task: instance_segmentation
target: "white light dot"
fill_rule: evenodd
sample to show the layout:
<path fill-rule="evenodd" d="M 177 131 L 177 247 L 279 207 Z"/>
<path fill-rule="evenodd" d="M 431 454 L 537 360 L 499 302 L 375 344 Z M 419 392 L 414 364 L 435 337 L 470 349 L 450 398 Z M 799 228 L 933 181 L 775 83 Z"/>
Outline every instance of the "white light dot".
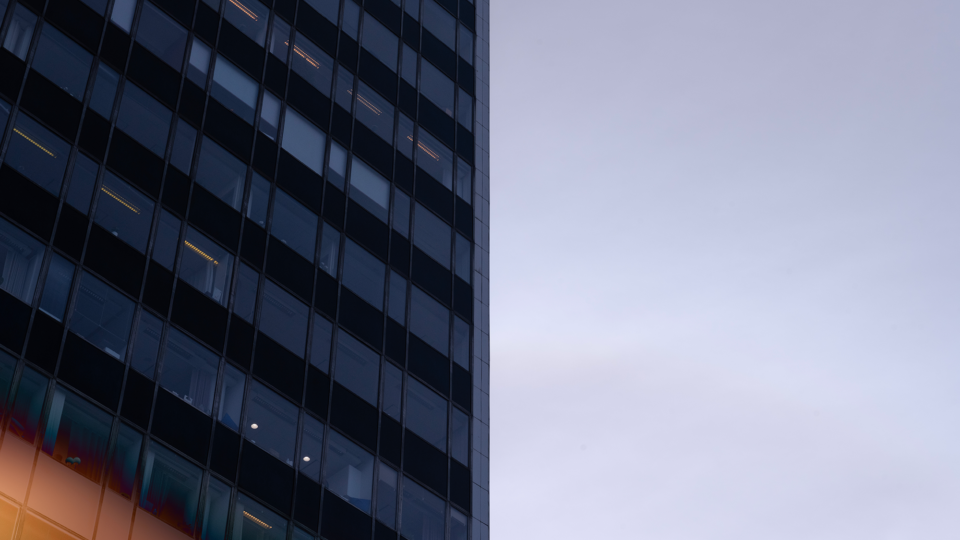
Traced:
<path fill-rule="evenodd" d="M 258 424 L 254 423 L 252 425 L 251 423 L 251 428 L 254 429 L 258 429 Z"/>
<path fill-rule="evenodd" d="M 310 461 L 310 457 L 308 456 L 304 456 L 303 459 L 304 462 L 308 462 Z"/>

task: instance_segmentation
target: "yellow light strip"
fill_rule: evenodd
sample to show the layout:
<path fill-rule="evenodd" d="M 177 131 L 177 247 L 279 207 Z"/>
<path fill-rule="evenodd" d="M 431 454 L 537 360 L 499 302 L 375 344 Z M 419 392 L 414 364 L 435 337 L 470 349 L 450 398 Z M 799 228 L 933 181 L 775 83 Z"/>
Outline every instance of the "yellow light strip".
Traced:
<path fill-rule="evenodd" d="M 422 149 L 425 152 L 432 157 L 437 161 L 440 161 L 440 156 L 429 148 L 421 141 L 422 142 L 418 142 L 418 147 Z"/>
<path fill-rule="evenodd" d="M 101 187 L 101 191 L 102 191 L 114 199 L 122 205 L 126 207 L 135 213 L 139 215 L 141 213 L 140 209 L 120 195 L 105 185 Z"/>
<path fill-rule="evenodd" d="M 258 525 L 266 529 L 272 529 L 272 527 L 265 522 L 255 517 L 247 511 L 243 511 L 243 516 L 252 521 Z"/>
<path fill-rule="evenodd" d="M 14 132 L 18 134 L 47 154 L 52 157 L 56 159 L 57 157 L 55 154 L 34 140 L 18 129 L 14 127 Z"/>
<path fill-rule="evenodd" d="M 370 110 L 377 115 L 381 115 L 381 110 L 374 105 L 361 95 L 358 94 L 357 97 L 358 101 L 365 105 Z"/>
<path fill-rule="evenodd" d="M 318 70 L 321 64 L 318 62 L 309 55 L 304 52 L 298 45 L 294 45 L 294 52 L 299 55 L 303 58 L 310 64 Z"/>
<path fill-rule="evenodd" d="M 215 259 L 191 243 L 185 240 L 184 244 L 205 259 L 212 262 L 216 265 L 220 264 Z"/>
<path fill-rule="evenodd" d="M 228 0 L 256 22 L 258 20 L 258 16 L 248 8 L 241 3 L 236 0 Z"/>

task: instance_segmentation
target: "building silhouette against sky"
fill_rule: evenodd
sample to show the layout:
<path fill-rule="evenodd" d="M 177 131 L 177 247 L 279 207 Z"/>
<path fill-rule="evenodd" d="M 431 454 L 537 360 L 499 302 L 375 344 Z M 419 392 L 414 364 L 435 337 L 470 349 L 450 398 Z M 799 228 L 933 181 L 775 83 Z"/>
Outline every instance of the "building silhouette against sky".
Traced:
<path fill-rule="evenodd" d="M 488 540 L 489 270 L 488 2 L 484 0 L 306 0 L 28 0 L 0 0 L 0 475 L 0 539 L 330 539 Z"/>

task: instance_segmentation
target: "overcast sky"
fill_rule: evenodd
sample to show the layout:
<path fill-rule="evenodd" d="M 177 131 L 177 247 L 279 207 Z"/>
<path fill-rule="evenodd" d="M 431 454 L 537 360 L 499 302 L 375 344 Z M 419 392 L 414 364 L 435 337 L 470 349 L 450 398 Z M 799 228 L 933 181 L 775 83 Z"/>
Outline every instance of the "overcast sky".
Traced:
<path fill-rule="evenodd" d="M 960 3 L 955 0 L 693 0 L 647 1 L 492 0 L 492 540 L 619 538 L 650 540 L 955 540 L 960 537 Z"/>

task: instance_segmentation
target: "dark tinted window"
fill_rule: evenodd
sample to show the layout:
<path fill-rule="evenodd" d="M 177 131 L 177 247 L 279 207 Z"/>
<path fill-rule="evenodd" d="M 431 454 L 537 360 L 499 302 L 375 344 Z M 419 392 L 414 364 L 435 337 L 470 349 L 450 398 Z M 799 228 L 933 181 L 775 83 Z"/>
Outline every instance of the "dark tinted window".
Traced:
<path fill-rule="evenodd" d="M 268 8 L 256 0 L 242 0 L 242 2 L 234 0 L 225 3 L 224 18 L 260 46 L 264 45 L 270 12 Z"/>
<path fill-rule="evenodd" d="M 158 101 L 151 97 L 147 93 L 128 81 L 125 85 L 117 123 L 118 127 L 157 155 L 163 156 L 165 150 L 172 116 L 172 112 Z"/>
<path fill-rule="evenodd" d="M 397 67 L 399 38 L 384 26 L 371 16 L 365 14 L 364 21 L 362 45 L 378 59 L 395 72 Z"/>
<path fill-rule="evenodd" d="M 330 56 L 325 53 L 303 35 L 297 32 L 292 60 L 292 68 L 313 86 L 319 90 L 325 95 L 329 96 L 331 91 L 333 62 Z"/>
<path fill-rule="evenodd" d="M 58 321 L 62 321 L 66 309 L 73 280 L 75 265 L 58 255 L 54 254 L 49 266 L 43 289 L 43 294 L 39 309 Z"/>
<path fill-rule="evenodd" d="M 146 250 L 155 203 L 149 198 L 119 178 L 108 170 L 104 176 L 94 217 L 94 221 L 110 232 L 142 253 Z"/>
<path fill-rule="evenodd" d="M 384 280 L 385 264 L 350 239 L 347 239 L 344 254 L 344 261 L 343 284 L 376 308 L 382 310 L 384 295 Z"/>
<path fill-rule="evenodd" d="M 12 295 L 27 304 L 32 304 L 44 253 L 44 245 L 6 220 L 0 218 L 0 289 Z"/>
<path fill-rule="evenodd" d="M 309 261 L 313 262 L 315 253 L 318 222 L 319 217 L 280 189 L 275 192 L 273 220 L 271 228 L 271 235 L 301 255 Z"/>
<path fill-rule="evenodd" d="M 245 424 L 243 431 L 246 438 L 289 466 L 293 466 L 299 414 L 299 408 L 257 381 L 253 381 L 246 402 L 247 411 Z"/>
<path fill-rule="evenodd" d="M 45 25 L 41 33 L 32 64 L 33 68 L 56 84 L 76 99 L 82 100 L 89 75 L 92 59 L 92 55 L 86 51 L 79 45 L 50 25 Z"/>
<path fill-rule="evenodd" d="M 261 309 L 260 330 L 303 359 L 304 354 L 307 329 L 309 308 L 277 285 L 267 279 L 264 283 L 264 295 Z"/>
<path fill-rule="evenodd" d="M 207 414 L 211 413 L 219 363 L 219 357 L 199 343 L 178 330 L 171 328 L 167 336 L 166 345 L 160 377 L 160 384 L 182 400 Z"/>
<path fill-rule="evenodd" d="M 9 145 L 4 159 L 7 164 L 54 195 L 59 195 L 71 147 L 70 145 L 29 117 L 21 112 L 18 116 L 10 138 Z"/>
<path fill-rule="evenodd" d="M 42 451 L 79 474 L 98 484 L 105 466 L 107 445 L 109 439 L 113 417 L 67 390 L 58 387 L 55 391 L 48 416 L 42 447 Z"/>
<path fill-rule="evenodd" d="M 450 268 L 451 250 L 451 227 L 427 209 L 418 203 L 415 207 L 414 226 L 414 244 L 446 268 Z"/>
<path fill-rule="evenodd" d="M 233 265 L 233 256 L 225 249 L 191 227 L 188 226 L 184 243 L 185 247 L 180 269 L 180 278 L 221 305 L 226 306 L 228 301 Z"/>
<path fill-rule="evenodd" d="M 159 9 L 149 2 L 144 2 L 141 14 L 136 40 L 172 67 L 179 73 L 181 68 L 187 41 L 187 30 Z"/>
<path fill-rule="evenodd" d="M 84 214 L 88 213 L 94 190 L 99 169 L 99 165 L 95 162 L 81 153 L 78 153 L 74 166 L 67 195 L 66 202 Z"/>
<path fill-rule="evenodd" d="M 449 336 L 449 311 L 438 302 L 417 287 L 411 287 L 410 330 L 434 348 L 446 355 L 448 354 Z"/>
<path fill-rule="evenodd" d="M 204 137 L 201 148 L 197 174 L 197 183 L 205 188 L 237 211 L 241 207 L 246 170 L 246 165 L 227 151 L 207 137 Z"/>
<path fill-rule="evenodd" d="M 335 371 L 335 380 L 374 406 L 377 406 L 377 394 L 379 375 L 380 356 L 374 351 L 346 333 L 341 331 L 338 337 L 338 344 Z"/>
<path fill-rule="evenodd" d="M 406 427 L 442 451 L 446 453 L 447 413 L 447 400 L 413 378 L 408 378 L 406 397 Z"/>
<path fill-rule="evenodd" d="M 394 122 L 394 107 L 387 101 L 365 84 L 361 82 L 358 86 L 357 93 L 357 107 L 356 111 L 357 119 L 368 127 L 388 143 L 393 144 Z"/>
<path fill-rule="evenodd" d="M 98 67 L 96 78 L 90 103 L 90 108 L 109 119 L 111 115 L 116 95 L 119 82 L 119 74 L 105 64 L 101 62 Z"/>
<path fill-rule="evenodd" d="M 133 318 L 134 303 L 126 297 L 90 274 L 84 272 L 81 278 L 79 289 L 70 322 L 70 330 L 101 349 L 109 355 L 121 361 L 125 359 L 128 341 Z"/>

